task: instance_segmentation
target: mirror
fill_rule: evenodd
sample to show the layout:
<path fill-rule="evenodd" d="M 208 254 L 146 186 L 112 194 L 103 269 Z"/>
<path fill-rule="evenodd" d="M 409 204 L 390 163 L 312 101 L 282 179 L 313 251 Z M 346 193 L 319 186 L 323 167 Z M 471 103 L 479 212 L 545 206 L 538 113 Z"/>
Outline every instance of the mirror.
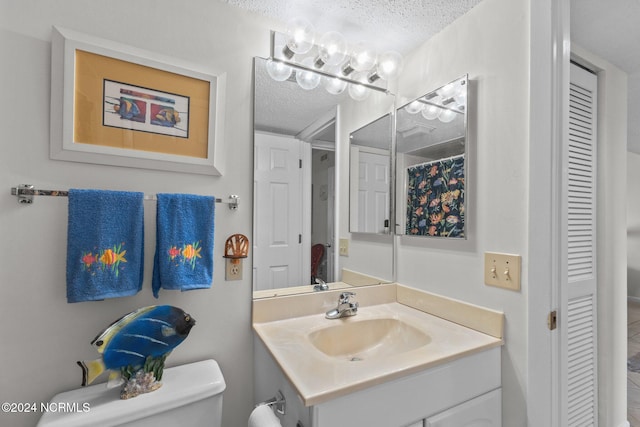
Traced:
<path fill-rule="evenodd" d="M 467 213 L 465 204 L 467 183 L 467 112 L 468 78 L 466 75 L 458 79 L 410 102 L 397 110 L 396 135 L 396 232 L 403 235 L 467 239 L 466 220 Z"/>
<path fill-rule="evenodd" d="M 382 117 L 366 125 L 350 134 L 350 196 L 349 211 L 350 215 L 349 226 L 350 232 L 358 233 L 390 234 L 390 193 L 391 189 L 390 178 L 391 159 L 392 123 L 391 114 L 387 114 Z"/>
<path fill-rule="evenodd" d="M 298 86 L 294 73 L 284 81 L 273 80 L 266 71 L 266 59 L 255 57 L 254 70 L 254 187 L 253 280 L 254 298 L 303 292 L 312 292 L 316 278 L 332 285 L 330 289 L 355 284 L 365 284 L 369 267 L 375 273 L 393 271 L 392 241 L 377 244 L 384 249 L 374 261 L 368 256 L 362 245 L 352 243 L 348 248 L 348 257 L 339 255 L 339 240 L 353 243 L 348 240 L 348 136 L 355 130 L 394 109 L 394 96 L 372 90 L 366 101 L 353 101 L 346 90 L 338 95 L 328 93 L 321 85 L 311 90 L 305 90 Z M 392 281 L 391 274 L 369 274 L 376 277 L 375 283 Z"/>

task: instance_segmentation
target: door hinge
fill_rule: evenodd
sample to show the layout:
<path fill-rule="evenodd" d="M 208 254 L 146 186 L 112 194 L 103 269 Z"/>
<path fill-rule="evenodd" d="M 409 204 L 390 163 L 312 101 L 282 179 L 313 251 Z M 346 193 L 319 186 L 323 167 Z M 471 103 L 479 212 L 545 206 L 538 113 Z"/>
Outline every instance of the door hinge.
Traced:
<path fill-rule="evenodd" d="M 302 159 L 299 159 L 299 167 L 301 170 L 302 166 Z"/>
<path fill-rule="evenodd" d="M 549 313 L 547 321 L 549 330 L 555 330 L 557 327 L 557 311 L 554 310 Z"/>
<path fill-rule="evenodd" d="M 302 242 L 302 236 L 303 235 L 299 234 L 299 244 L 303 243 Z"/>

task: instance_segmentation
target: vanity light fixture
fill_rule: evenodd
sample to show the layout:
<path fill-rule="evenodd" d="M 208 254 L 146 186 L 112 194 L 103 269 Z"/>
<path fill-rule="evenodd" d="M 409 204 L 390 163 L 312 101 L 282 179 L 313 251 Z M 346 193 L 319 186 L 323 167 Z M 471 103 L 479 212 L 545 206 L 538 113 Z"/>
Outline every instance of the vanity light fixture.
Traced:
<path fill-rule="evenodd" d="M 334 66 L 343 62 L 346 56 L 347 46 L 346 38 L 340 33 L 335 31 L 331 31 L 321 36 L 318 42 L 318 56 L 314 64 L 314 68 L 322 69 L 325 65 L 330 66 Z"/>
<path fill-rule="evenodd" d="M 337 77 L 329 76 L 323 76 L 322 78 L 325 89 L 331 94 L 336 95 L 341 94 L 346 88 L 348 84 L 347 82 Z"/>
<path fill-rule="evenodd" d="M 315 89 L 320 83 L 321 75 L 316 73 L 311 70 L 314 61 L 312 57 L 308 57 L 303 60 L 301 64 L 306 68 L 304 69 L 296 71 L 295 77 L 298 84 L 302 89 L 309 90 Z"/>
<path fill-rule="evenodd" d="M 315 28 L 310 22 L 303 18 L 294 18 L 288 22 L 286 33 L 286 44 L 282 51 L 286 58 L 291 59 L 296 54 L 306 54 L 314 46 L 315 36 Z"/>
<path fill-rule="evenodd" d="M 388 93 L 385 82 L 396 78 L 402 70 L 403 62 L 402 56 L 398 52 L 389 51 L 378 56 L 372 48 L 363 42 L 349 47 L 343 35 L 335 31 L 328 32 L 318 37 L 312 24 L 303 18 L 294 18 L 288 22 L 286 33 L 272 32 L 271 43 L 271 55 L 267 63 L 267 71 L 273 79 L 278 81 L 291 80 L 291 74 L 286 66 L 296 69 L 296 80 L 303 89 L 312 90 L 322 81 L 325 89 L 332 94 L 340 94 L 348 87 L 350 96 L 356 100 L 365 100 L 372 90 Z"/>
<path fill-rule="evenodd" d="M 346 77 L 355 71 L 367 71 L 372 69 L 377 64 L 377 55 L 375 51 L 367 46 L 362 41 L 353 47 L 350 53 L 348 62 L 343 67 L 342 72 Z"/>
<path fill-rule="evenodd" d="M 400 53 L 393 51 L 389 51 L 380 55 L 377 68 L 369 74 L 368 79 L 371 83 L 375 82 L 378 78 L 382 78 L 384 80 L 391 80 L 399 76 L 402 71 L 403 65 L 403 59 Z"/>
<path fill-rule="evenodd" d="M 282 62 L 276 61 L 272 59 L 268 59 L 265 64 L 266 66 L 267 72 L 272 79 L 279 82 L 286 81 L 291 75 L 293 71 L 292 67 Z"/>
<path fill-rule="evenodd" d="M 357 101 L 362 101 L 368 98 L 370 94 L 370 89 L 364 85 L 367 81 L 367 71 L 361 71 L 354 74 L 353 78 L 355 82 L 349 84 L 348 91 L 351 98 Z"/>

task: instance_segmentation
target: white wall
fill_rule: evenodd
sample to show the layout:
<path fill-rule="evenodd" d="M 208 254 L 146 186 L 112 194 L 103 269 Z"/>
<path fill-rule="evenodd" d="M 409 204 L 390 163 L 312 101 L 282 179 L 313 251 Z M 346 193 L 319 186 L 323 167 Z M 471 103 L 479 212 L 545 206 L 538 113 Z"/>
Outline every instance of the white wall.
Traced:
<path fill-rule="evenodd" d="M 0 319 L 3 326 L 0 330 L 0 400 L 12 402 L 45 402 L 58 392 L 79 387 L 82 373 L 74 361 L 98 357 L 89 344 L 92 338 L 112 321 L 135 308 L 158 303 L 176 305 L 191 313 L 198 320 L 189 337 L 167 360 L 169 366 L 209 358 L 217 359 L 228 383 L 224 397 L 223 426 L 245 426 L 253 403 L 250 261 L 244 263 L 244 280 L 237 282 L 225 282 L 222 256 L 226 237 L 236 232 L 251 236 L 252 196 L 252 56 L 268 54 L 270 22 L 217 1 L 199 0 L 178 3 L 165 0 L 90 2 L 79 0 L 56 2 L 0 0 L 0 81 L 2 129 L 0 148 L 0 234 Z M 223 70 L 227 73 L 225 135 L 222 144 L 228 147 L 223 177 L 217 177 L 55 161 L 49 159 L 50 47 L 51 25 L 58 25 L 159 53 Z M 44 189 L 66 189 L 71 187 L 142 191 L 149 194 L 157 192 L 181 192 L 215 195 L 224 198 L 233 193 L 241 196 L 239 210 L 233 213 L 224 205 L 218 205 L 216 214 L 215 275 L 212 289 L 181 293 L 161 290 L 160 300 L 153 299 L 150 288 L 151 264 L 155 243 L 153 202 L 146 202 L 146 259 L 144 288 L 137 296 L 96 302 L 66 304 L 65 272 L 67 199 L 38 197 L 32 206 L 21 206 L 9 192 L 11 186 L 28 183 Z M 4 414 L 0 415 L 0 425 L 20 427 L 34 425 L 39 414 Z"/>
<path fill-rule="evenodd" d="M 640 154 L 629 151 L 627 153 L 627 181 L 628 185 L 627 190 L 627 288 L 628 296 L 640 299 L 640 194 L 637 183 L 640 183 Z"/>
<path fill-rule="evenodd" d="M 406 60 L 403 74 L 400 78 L 398 106 L 468 73 L 470 81 L 469 113 L 469 161 L 467 210 L 468 240 L 458 241 L 410 237 L 400 237 L 398 248 L 398 282 L 502 311 L 506 314 L 505 344 L 502 353 L 503 407 L 503 425 L 513 427 L 526 426 L 527 342 L 527 281 L 529 161 L 529 2 L 525 0 L 485 0 L 424 44 Z M 515 292 L 484 286 L 483 281 L 483 255 L 485 251 L 513 253 L 523 255 L 522 291 Z"/>

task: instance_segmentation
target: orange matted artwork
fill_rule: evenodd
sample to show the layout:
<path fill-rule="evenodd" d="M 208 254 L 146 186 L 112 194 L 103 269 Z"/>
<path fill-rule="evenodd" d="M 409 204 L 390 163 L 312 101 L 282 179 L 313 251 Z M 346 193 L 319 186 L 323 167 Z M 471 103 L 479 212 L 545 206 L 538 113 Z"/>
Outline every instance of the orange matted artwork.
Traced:
<path fill-rule="evenodd" d="M 75 67 L 73 138 L 76 143 L 207 159 L 208 153 L 210 104 L 211 82 L 77 49 Z"/>

